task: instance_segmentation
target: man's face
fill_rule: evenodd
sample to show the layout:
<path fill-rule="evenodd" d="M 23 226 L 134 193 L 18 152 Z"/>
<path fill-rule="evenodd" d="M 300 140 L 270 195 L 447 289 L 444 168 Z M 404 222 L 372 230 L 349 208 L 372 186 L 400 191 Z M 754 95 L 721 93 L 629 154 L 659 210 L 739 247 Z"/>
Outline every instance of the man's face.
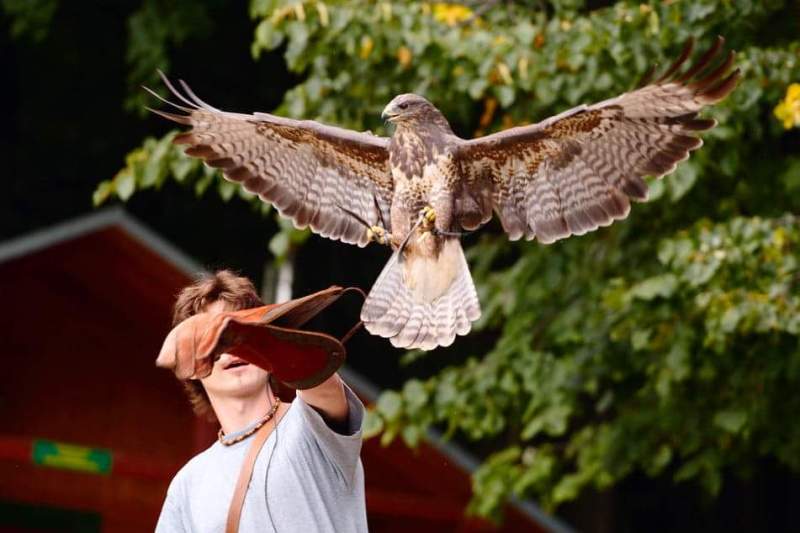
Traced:
<path fill-rule="evenodd" d="M 200 381 L 211 399 L 233 398 L 245 398 L 259 393 L 265 389 L 268 381 L 268 372 L 254 365 L 248 363 L 228 353 L 223 353 L 214 365 L 211 374 Z M 224 301 L 217 301 L 207 307 L 205 311 L 211 313 L 219 313 L 229 310 Z"/>

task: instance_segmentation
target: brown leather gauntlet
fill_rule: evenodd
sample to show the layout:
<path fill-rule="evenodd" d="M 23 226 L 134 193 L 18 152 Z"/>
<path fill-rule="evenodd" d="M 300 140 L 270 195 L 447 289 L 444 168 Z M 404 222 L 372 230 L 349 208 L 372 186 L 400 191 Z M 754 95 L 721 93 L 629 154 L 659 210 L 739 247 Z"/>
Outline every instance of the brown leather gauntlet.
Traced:
<path fill-rule="evenodd" d="M 334 302 L 347 291 L 355 290 L 363 294 L 359 289 L 333 286 L 325 290 L 283 303 L 217 314 L 203 313 L 192 316 L 172 329 L 166 338 L 156 361 L 157 366 L 173 370 L 179 379 L 200 379 L 209 375 L 217 358 L 224 353 L 229 353 L 269 371 L 281 382 L 295 389 L 306 389 L 320 384 L 333 374 L 344 362 L 346 351 L 342 343 L 353 333 L 360 323 L 355 325 L 342 341 L 328 334 L 298 329 L 304 324 Z"/>

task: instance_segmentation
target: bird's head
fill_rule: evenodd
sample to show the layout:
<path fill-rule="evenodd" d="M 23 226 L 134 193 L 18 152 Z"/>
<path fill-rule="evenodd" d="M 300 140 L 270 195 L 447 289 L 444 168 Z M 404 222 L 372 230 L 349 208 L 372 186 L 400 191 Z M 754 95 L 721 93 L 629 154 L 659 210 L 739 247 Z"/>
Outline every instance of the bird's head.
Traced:
<path fill-rule="evenodd" d="M 407 93 L 395 97 L 384 109 L 381 115 L 383 119 L 396 124 L 408 123 L 412 123 L 424 120 L 436 115 L 441 116 L 441 113 L 428 100 L 421 96 L 411 93 Z"/>

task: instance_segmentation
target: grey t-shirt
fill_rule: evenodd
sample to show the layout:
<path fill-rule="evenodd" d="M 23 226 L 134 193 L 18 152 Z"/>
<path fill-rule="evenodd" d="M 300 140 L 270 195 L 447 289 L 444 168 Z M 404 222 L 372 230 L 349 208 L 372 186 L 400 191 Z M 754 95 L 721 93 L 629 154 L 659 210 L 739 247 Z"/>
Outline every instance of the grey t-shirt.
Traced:
<path fill-rule="evenodd" d="M 240 524 L 240 532 L 312 533 L 317 532 L 367 532 L 363 467 L 360 460 L 361 432 L 364 407 L 352 391 L 345 386 L 349 409 L 346 434 L 340 434 L 330 429 L 319 414 L 298 396 L 287 411 L 260 451 L 245 499 Z M 253 438 L 249 438 L 227 447 L 218 442 L 189 461 L 172 479 L 156 528 L 156 533 L 191 532 L 223 532 L 231 499 L 241 466 Z"/>

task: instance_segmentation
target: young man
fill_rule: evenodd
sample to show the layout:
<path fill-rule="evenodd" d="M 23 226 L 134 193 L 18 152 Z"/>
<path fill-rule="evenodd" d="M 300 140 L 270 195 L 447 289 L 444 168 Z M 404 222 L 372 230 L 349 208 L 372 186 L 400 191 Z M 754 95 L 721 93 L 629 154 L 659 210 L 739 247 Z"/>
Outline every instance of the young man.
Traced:
<path fill-rule="evenodd" d="M 186 381 L 185 385 L 196 413 L 214 416 L 221 426 L 218 441 L 188 462 L 171 482 L 156 529 L 157 533 L 186 532 L 222 532 L 241 467 L 256 432 L 264 424 L 276 425 L 257 457 L 242 509 L 239 532 L 367 532 L 363 469 L 360 458 L 363 405 L 336 373 L 317 387 L 297 391 L 296 400 L 281 404 L 269 386 L 269 373 L 225 352 L 214 364 L 211 374 L 204 379 Z M 176 301 L 173 324 L 177 324 L 200 312 L 217 313 L 262 306 L 251 281 L 226 271 L 220 271 L 184 289 Z"/>

